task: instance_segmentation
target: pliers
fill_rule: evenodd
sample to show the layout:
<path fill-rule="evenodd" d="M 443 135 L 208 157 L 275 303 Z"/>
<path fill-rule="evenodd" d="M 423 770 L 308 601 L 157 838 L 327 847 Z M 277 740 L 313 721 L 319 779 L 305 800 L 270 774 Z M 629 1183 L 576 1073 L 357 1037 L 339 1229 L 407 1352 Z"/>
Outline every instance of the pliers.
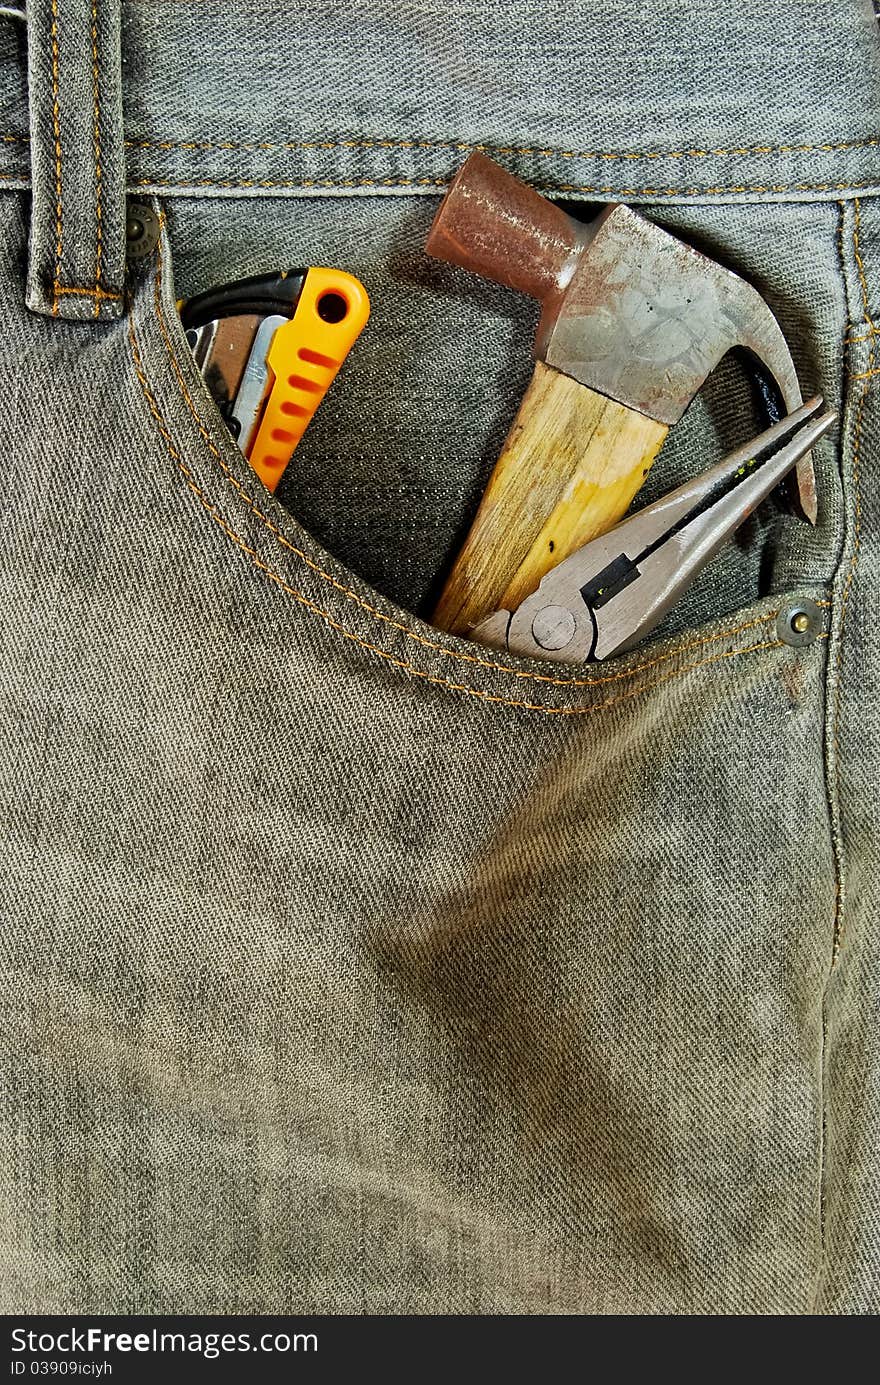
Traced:
<path fill-rule="evenodd" d="M 572 663 L 604 659 L 632 648 L 658 624 L 698 573 L 761 502 L 833 424 L 837 415 L 831 411 L 814 418 L 824 402 L 817 396 L 705 472 L 583 546 L 548 573 L 537 588 L 512 612 L 500 610 L 485 618 L 470 632 L 473 640 L 514 655 Z"/>

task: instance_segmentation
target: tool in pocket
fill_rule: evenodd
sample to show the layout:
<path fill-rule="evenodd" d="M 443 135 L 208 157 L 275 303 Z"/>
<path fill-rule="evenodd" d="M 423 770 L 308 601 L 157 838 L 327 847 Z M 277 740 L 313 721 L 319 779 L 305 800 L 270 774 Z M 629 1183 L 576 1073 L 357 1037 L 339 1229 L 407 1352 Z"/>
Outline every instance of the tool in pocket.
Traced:
<path fill-rule="evenodd" d="M 180 306 L 181 319 L 197 364 L 226 422 L 254 470 L 270 491 L 274 491 L 300 439 L 370 315 L 369 300 L 363 285 L 351 275 L 336 269 L 314 267 L 245 279 L 185 300 Z"/>
<path fill-rule="evenodd" d="M 511 611 L 499 609 L 471 630 L 473 640 L 513 654 L 572 663 L 603 659 L 630 648 L 653 629 L 705 565 L 765 497 L 786 477 L 837 418 L 833 411 L 814 418 L 823 402 L 817 397 L 694 479 L 587 543 L 544 576 L 536 590 Z"/>
<path fill-rule="evenodd" d="M 606 205 L 590 223 L 579 222 L 477 151 L 456 175 L 435 218 L 426 246 L 429 253 L 532 296 L 541 303 L 535 371 L 463 547 L 446 582 L 433 620 L 441 628 L 463 634 L 498 607 L 514 609 L 558 562 L 621 519 L 644 480 L 670 426 L 680 418 L 710 372 L 731 348 L 743 347 L 759 366 L 758 377 L 773 422 L 803 402 L 789 348 L 769 307 L 753 286 L 625 205 Z M 802 514 L 815 523 L 816 497 L 812 463 L 807 453 L 799 461 L 796 492 Z"/>

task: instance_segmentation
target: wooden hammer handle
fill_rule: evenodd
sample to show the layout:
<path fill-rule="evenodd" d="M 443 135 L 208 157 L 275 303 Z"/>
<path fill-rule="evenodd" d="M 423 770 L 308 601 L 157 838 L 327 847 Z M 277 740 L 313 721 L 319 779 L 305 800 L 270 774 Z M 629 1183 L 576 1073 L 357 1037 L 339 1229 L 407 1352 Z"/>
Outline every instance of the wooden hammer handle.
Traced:
<path fill-rule="evenodd" d="M 433 618 L 438 628 L 465 635 L 483 618 L 498 609 L 513 610 L 553 567 L 589 540 L 606 531 L 622 518 L 645 478 L 669 428 L 594 391 L 539 361 L 490 480 L 467 538 L 447 580 Z"/>

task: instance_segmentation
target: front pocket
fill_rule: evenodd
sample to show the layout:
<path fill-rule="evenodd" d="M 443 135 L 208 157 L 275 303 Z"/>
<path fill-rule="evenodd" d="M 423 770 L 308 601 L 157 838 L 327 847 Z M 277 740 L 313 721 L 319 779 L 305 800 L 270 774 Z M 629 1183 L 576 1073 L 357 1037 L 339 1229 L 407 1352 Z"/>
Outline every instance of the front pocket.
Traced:
<path fill-rule="evenodd" d="M 156 410 L 158 433 L 205 519 L 213 521 L 255 571 L 293 602 L 298 617 L 321 622 L 337 636 L 413 678 L 490 702 L 526 710 L 575 715 L 629 701 L 652 687 L 744 654 L 765 655 L 782 647 L 776 627 L 779 598 L 756 601 L 734 613 L 703 622 L 694 630 L 651 640 L 629 654 L 599 664 L 576 667 L 510 657 L 440 631 L 380 593 L 316 542 L 287 510 L 262 487 L 231 438 L 192 359 L 175 307 L 167 238 L 164 234 L 154 263 L 145 268 L 136 293 L 132 326 L 133 349 L 142 388 Z"/>

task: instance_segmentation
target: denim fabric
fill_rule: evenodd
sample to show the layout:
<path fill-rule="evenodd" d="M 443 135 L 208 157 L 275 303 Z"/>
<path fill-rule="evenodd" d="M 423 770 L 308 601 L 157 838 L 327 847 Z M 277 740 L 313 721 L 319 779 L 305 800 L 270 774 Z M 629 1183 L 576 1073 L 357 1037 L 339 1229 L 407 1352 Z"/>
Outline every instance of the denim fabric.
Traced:
<path fill-rule="evenodd" d="M 120 317 L 125 259 L 125 185 L 120 62 L 120 7 L 115 0 L 55 0 L 29 6 L 27 31 L 32 197 L 27 302 L 32 310 L 75 320 Z"/>
<path fill-rule="evenodd" d="M 6 467 L 0 528 L 0 787 L 3 821 L 0 1185 L 5 1210 L 1 1302 L 7 1312 L 868 1313 L 880 1308 L 878 981 L 878 414 L 877 30 L 870 3 L 693 4 L 267 5 L 126 5 L 121 47 L 129 192 L 155 198 L 166 223 L 157 253 L 130 267 L 124 320 L 66 322 L 25 309 L 30 211 L 22 24 L 0 18 L 5 192 L 0 193 L 0 415 Z M 624 196 L 757 283 L 788 334 L 805 392 L 819 388 L 841 413 L 840 430 L 816 449 L 821 514 L 815 530 L 767 505 L 651 642 L 628 656 L 581 670 L 501 658 L 431 628 L 424 617 L 528 380 L 532 309 L 511 295 L 424 260 L 421 249 L 441 185 L 473 142 L 488 145 L 516 172 L 573 199 Z M 226 433 L 189 355 L 174 298 L 262 268 L 325 261 L 358 273 L 373 296 L 373 318 L 303 441 L 278 499 L 263 491 Z M 673 431 L 649 479 L 655 494 L 704 466 L 756 425 L 745 371 L 728 362 Z M 780 640 L 775 613 L 801 595 L 821 602 L 827 628 L 803 649 Z"/>

